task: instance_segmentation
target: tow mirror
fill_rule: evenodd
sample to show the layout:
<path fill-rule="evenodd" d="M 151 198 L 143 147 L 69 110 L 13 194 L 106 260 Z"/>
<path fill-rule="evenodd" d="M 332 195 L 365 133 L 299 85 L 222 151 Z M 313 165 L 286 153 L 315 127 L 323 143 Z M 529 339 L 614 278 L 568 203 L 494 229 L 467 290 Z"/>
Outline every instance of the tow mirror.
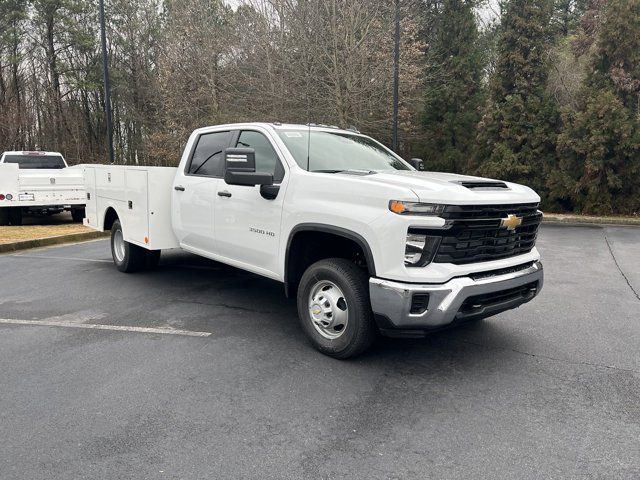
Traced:
<path fill-rule="evenodd" d="M 273 185 L 273 175 L 269 174 L 256 172 L 255 155 L 255 150 L 250 148 L 227 148 L 225 151 L 225 166 L 224 179 L 227 184 L 232 185 L 248 186 L 265 185 Z"/>
<path fill-rule="evenodd" d="M 422 159 L 418 158 L 411 158 L 408 162 L 409 164 L 419 171 L 424 171 L 425 169 L 424 162 Z"/>

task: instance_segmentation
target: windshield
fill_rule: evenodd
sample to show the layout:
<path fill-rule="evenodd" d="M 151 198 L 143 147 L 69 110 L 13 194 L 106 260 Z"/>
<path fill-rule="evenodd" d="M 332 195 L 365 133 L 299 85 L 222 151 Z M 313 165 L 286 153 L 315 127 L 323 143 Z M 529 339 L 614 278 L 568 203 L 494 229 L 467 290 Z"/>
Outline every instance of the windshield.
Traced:
<path fill-rule="evenodd" d="M 19 169 L 61 169 L 65 168 L 64 160 L 61 155 L 7 155 L 4 159 L 4 163 L 10 163 L 19 164 Z"/>
<path fill-rule="evenodd" d="M 283 130 L 277 132 L 300 167 L 306 170 L 317 172 L 337 172 L 347 170 L 364 170 L 368 171 L 397 170 L 411 170 L 411 167 L 377 142 L 369 138 L 361 136 L 335 132 L 292 130 Z"/>

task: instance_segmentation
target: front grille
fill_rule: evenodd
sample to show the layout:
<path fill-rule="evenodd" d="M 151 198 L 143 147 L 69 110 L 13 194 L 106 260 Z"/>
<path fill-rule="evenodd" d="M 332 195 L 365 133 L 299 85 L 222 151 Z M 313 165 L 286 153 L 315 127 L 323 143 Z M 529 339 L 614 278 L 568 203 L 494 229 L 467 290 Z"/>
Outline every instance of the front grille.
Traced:
<path fill-rule="evenodd" d="M 463 303 L 458 313 L 466 316 L 489 309 L 495 309 L 501 306 L 508 308 L 507 303 L 520 300 L 525 301 L 529 300 L 537 294 L 538 288 L 538 282 L 536 281 L 521 286 L 509 289 L 471 297 L 467 298 Z"/>
<path fill-rule="evenodd" d="M 533 249 L 542 215 L 538 210 L 538 203 L 531 204 L 464 206 L 446 206 L 441 217 L 447 220 L 444 229 L 431 229 L 426 232 L 428 235 L 441 237 L 440 245 L 432 262 L 439 263 L 466 264 L 507 258 L 527 253 Z M 522 224 L 513 230 L 502 227 L 502 219 L 506 219 L 510 214 L 522 218 Z"/>

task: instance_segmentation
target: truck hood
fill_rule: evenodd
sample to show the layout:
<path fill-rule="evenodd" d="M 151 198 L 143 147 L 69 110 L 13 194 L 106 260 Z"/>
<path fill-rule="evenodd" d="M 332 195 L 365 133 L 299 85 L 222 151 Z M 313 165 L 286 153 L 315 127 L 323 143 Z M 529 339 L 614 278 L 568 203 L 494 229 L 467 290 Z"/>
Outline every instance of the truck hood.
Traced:
<path fill-rule="evenodd" d="M 413 191 L 421 202 L 469 205 L 475 204 L 531 203 L 540 201 L 540 197 L 529 187 L 508 182 L 503 182 L 507 188 L 497 188 L 490 185 L 482 187 L 482 182 L 500 182 L 496 180 L 478 177 L 436 172 L 402 171 L 382 171 L 365 177 L 369 181 L 406 187 Z M 465 186 L 462 182 L 472 182 L 470 186 Z"/>

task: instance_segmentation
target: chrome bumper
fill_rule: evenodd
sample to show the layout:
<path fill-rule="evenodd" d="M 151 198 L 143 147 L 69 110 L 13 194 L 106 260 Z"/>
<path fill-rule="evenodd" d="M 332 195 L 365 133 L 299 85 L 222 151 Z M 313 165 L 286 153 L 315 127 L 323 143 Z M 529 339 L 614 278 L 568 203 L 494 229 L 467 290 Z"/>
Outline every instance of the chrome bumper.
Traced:
<path fill-rule="evenodd" d="M 372 308 L 379 326 L 384 331 L 397 329 L 412 330 L 428 330 L 440 328 L 457 321 L 490 316 L 521 305 L 533 299 L 541 290 L 543 283 L 543 265 L 539 261 L 526 268 L 514 272 L 494 275 L 480 273 L 474 276 L 455 278 L 443 284 L 422 284 L 404 283 L 374 278 L 370 278 L 370 295 Z M 429 294 L 426 310 L 417 313 L 411 313 L 413 299 L 416 294 Z M 471 297 L 478 301 L 464 302 Z M 518 287 L 531 286 L 518 291 Z"/>

